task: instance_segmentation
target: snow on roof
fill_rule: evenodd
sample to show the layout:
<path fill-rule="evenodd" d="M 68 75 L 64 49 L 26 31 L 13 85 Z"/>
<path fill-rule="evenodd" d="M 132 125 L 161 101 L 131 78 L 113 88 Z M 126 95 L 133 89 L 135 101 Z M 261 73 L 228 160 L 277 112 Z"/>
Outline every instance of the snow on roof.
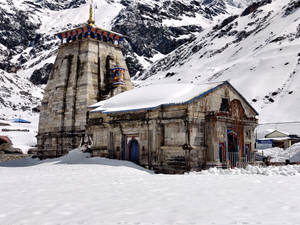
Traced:
<path fill-rule="evenodd" d="M 97 112 L 108 113 L 130 111 L 145 109 L 153 109 L 158 107 L 164 105 L 180 104 L 187 103 L 210 92 L 214 89 L 228 82 L 213 82 L 215 83 L 195 84 L 160 84 L 156 85 L 146 86 L 128 91 L 124 92 L 109 99 L 102 101 L 90 106 L 90 108 L 97 108 L 90 112 Z"/>
<path fill-rule="evenodd" d="M 266 138 L 273 134 L 277 133 L 280 134 L 287 136 L 291 135 L 288 133 L 288 132 L 276 130 L 275 130 L 271 131 L 271 132 L 266 134 L 265 136 Z"/>
<path fill-rule="evenodd" d="M 261 138 L 258 140 L 268 140 L 279 141 L 283 141 L 293 139 L 289 137 L 280 137 L 274 138 L 276 137 L 272 138 Z"/>

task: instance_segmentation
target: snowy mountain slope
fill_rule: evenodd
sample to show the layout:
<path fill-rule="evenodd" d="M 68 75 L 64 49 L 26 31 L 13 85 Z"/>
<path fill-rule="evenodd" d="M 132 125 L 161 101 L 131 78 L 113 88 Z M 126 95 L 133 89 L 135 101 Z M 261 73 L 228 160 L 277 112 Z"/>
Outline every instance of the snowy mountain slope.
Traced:
<path fill-rule="evenodd" d="M 59 31 L 68 29 L 86 22 L 88 15 L 89 0 L 0 0 L 0 71 L 2 79 L 0 85 L 0 117 L 13 117 L 17 114 L 24 113 L 31 117 L 31 111 L 25 108 L 31 104 L 31 108 L 38 106 L 46 82 L 54 61 L 59 43 L 54 34 Z M 131 0 L 105 0 L 103 1 L 94 1 L 96 23 L 101 27 L 124 33 L 129 37 L 124 49 L 130 71 L 133 75 L 142 71 L 154 61 L 171 52 L 182 44 L 191 41 L 205 28 L 213 25 L 224 18 L 240 10 L 248 4 L 246 0 L 179 0 L 165 1 L 145 0 L 141 1 Z M 24 99 L 18 92 L 26 93 Z"/>
<path fill-rule="evenodd" d="M 25 117 L 30 117 L 33 115 L 32 111 L 36 110 L 36 106 L 38 106 L 42 97 L 42 89 L 39 87 L 34 85 L 28 80 L 21 77 L 17 74 L 10 74 L 0 70 L 0 118 L 15 118 L 20 116 Z"/>
<path fill-rule="evenodd" d="M 185 0 L 163 1 L 145 0 L 141 1 L 129 0 L 107 0 L 103 1 L 95 1 L 95 18 L 98 25 L 104 28 L 119 31 L 128 36 L 129 48 L 139 55 L 148 58 L 154 56 L 148 53 L 154 48 L 158 52 L 165 54 L 168 53 L 187 40 L 186 36 L 192 35 L 192 32 L 199 32 L 204 28 L 229 15 L 233 14 L 246 4 L 244 0 Z M 88 15 L 89 2 L 84 0 L 80 1 L 70 0 L 66 1 L 36 0 L 7 0 L 0 3 L 1 17 L 1 34 L 0 43 L 9 49 L 9 55 L 17 55 L 22 52 L 21 64 L 33 58 L 39 58 L 32 51 L 30 57 L 21 51 L 33 46 L 35 51 L 44 50 L 39 48 L 52 47 L 54 43 L 47 43 L 47 41 L 56 40 L 54 34 L 60 31 L 68 29 L 86 22 Z M 138 38 L 142 36 L 147 36 L 145 32 L 150 31 L 159 37 L 161 43 L 156 43 L 150 36 L 143 39 Z M 174 40 L 179 38 L 181 41 Z"/>
<path fill-rule="evenodd" d="M 183 45 L 156 63 L 139 77 L 134 78 L 138 80 L 144 80 L 143 85 L 160 82 L 165 83 L 180 82 L 203 83 L 201 82 L 228 80 L 253 104 L 260 113 L 260 122 L 291 121 L 299 121 L 300 105 L 300 0 L 264 0 L 250 6 L 239 15 L 228 18 L 218 25 L 204 31 L 192 42 Z"/>
<path fill-rule="evenodd" d="M 9 0 L 0 2 L 0 29 L 0 60 L 0 72 L 1 76 L 0 89 L 0 117 L 15 117 L 21 114 L 24 117 L 33 117 L 32 109 L 36 110 L 43 95 L 43 90 L 57 53 L 59 42 L 55 35 L 59 31 L 67 29 L 85 22 L 88 16 L 88 6 L 85 0 L 78 1 L 76 0 L 51 0 L 30 0 L 26 1 L 14 0 Z M 105 1 L 101 1 L 99 5 L 99 11 L 106 18 L 102 20 L 104 28 L 106 23 L 110 25 L 111 21 L 118 13 L 121 9 L 120 4 L 109 3 Z"/>
<path fill-rule="evenodd" d="M 113 21 L 112 29 L 128 36 L 127 40 L 129 45 L 124 49 L 127 56 L 127 61 L 131 75 L 139 74 L 142 70 L 146 68 L 159 58 L 169 53 L 184 43 L 192 41 L 198 33 L 230 15 L 234 14 L 242 8 L 249 4 L 242 0 L 174 0 L 151 1 L 147 0 L 137 1 L 128 0 L 122 2 L 126 6 Z"/>

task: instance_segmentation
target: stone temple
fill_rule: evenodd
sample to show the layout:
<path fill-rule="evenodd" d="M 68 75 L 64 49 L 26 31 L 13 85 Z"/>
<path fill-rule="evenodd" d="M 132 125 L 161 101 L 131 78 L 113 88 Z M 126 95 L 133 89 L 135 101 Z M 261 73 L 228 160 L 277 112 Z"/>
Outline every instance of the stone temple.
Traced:
<path fill-rule="evenodd" d="M 66 154 L 70 150 L 76 148 L 82 143 L 91 142 L 85 145 L 93 156 L 107 157 L 113 159 L 128 160 L 158 172 L 169 173 L 183 173 L 187 171 L 195 171 L 215 166 L 225 168 L 245 165 L 254 163 L 255 157 L 255 139 L 254 130 L 257 125 L 257 118 L 258 114 L 248 101 L 227 81 L 221 82 L 198 84 L 186 84 L 182 83 L 158 84 L 137 88 L 133 88 L 125 61 L 121 51 L 121 44 L 124 37 L 120 34 L 98 28 L 93 21 L 91 7 L 89 22 L 78 28 L 57 34 L 61 41 L 61 46 L 47 85 L 41 107 L 38 138 L 38 154 L 41 158 L 56 157 Z"/>
<path fill-rule="evenodd" d="M 90 17 L 86 25 L 56 34 L 61 40 L 61 45 L 47 84 L 41 106 L 38 135 L 37 134 L 38 146 L 38 154 L 42 157 L 55 157 L 60 156 L 68 152 L 68 150 L 78 147 L 81 139 L 85 132 L 87 123 L 88 113 L 88 106 L 111 97 L 121 92 L 132 89 L 129 73 L 121 49 L 122 42 L 124 37 L 120 34 L 102 29 L 98 28 L 93 21 L 92 10 L 92 6 L 90 9 Z"/>
<path fill-rule="evenodd" d="M 211 83 L 195 84 L 178 83 L 156 84 L 132 89 L 90 106 L 89 120 L 87 132 L 93 140 L 91 151 L 93 156 L 98 156 L 131 161 L 158 172 L 169 173 L 183 173 L 187 171 L 195 171 L 211 167 L 217 167 L 228 168 L 237 166 L 243 167 L 255 161 L 255 139 L 254 130 L 257 124 L 257 112 L 228 81 Z"/>

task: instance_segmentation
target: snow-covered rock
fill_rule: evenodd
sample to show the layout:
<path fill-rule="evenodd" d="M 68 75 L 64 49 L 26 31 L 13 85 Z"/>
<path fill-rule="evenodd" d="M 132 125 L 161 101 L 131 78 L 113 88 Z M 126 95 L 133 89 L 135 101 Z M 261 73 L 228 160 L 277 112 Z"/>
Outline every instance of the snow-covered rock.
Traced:
<path fill-rule="evenodd" d="M 2 136 L 6 136 L 12 141 L 13 147 L 14 148 L 19 149 L 24 153 L 26 154 L 30 148 L 36 147 L 37 141 L 36 139 L 38 122 L 38 114 L 34 115 L 36 116 L 27 115 L 29 116 L 23 118 L 30 118 L 31 123 L 30 124 L 20 123 L 14 123 L 11 121 L 4 120 L 0 120 L 0 123 L 7 124 L 7 126 L 0 126 L 0 135 Z"/>

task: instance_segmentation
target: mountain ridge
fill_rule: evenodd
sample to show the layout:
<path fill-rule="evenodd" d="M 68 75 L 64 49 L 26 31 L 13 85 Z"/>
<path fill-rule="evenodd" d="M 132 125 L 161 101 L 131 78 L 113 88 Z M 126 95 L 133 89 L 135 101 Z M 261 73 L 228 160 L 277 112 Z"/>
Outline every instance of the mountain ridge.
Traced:
<path fill-rule="evenodd" d="M 300 27 L 298 19 L 299 0 L 266 0 L 256 1 L 234 0 L 166 0 L 162 1 L 148 0 L 108 0 L 95 3 L 95 15 L 98 26 L 124 34 L 129 37 L 123 49 L 129 69 L 137 85 L 148 85 L 154 82 L 203 82 L 223 80 L 230 80 L 239 90 L 262 114 L 262 121 L 289 120 L 296 117 L 295 113 L 290 117 L 271 116 L 272 109 L 282 100 L 290 96 L 297 99 L 298 88 L 294 84 L 298 79 L 299 72 L 297 50 L 300 33 Z M 0 117 L 15 117 L 21 113 L 31 116 L 37 111 L 42 97 L 44 87 L 56 56 L 59 41 L 54 34 L 60 31 L 72 28 L 86 22 L 89 3 L 84 0 L 79 1 L 71 0 L 30 0 L 24 1 L 12 0 L 0 3 L 1 19 L 0 28 L 0 105 L 1 109 Z M 271 86 L 272 79 L 266 75 L 256 76 L 255 74 L 268 74 L 273 73 L 276 78 Z M 294 30 L 291 32 L 277 32 L 276 29 L 286 29 Z M 252 84 L 253 90 L 244 84 Z M 254 79 L 246 78 L 254 75 Z M 275 58 L 274 65 L 270 62 Z M 282 57 L 275 57 L 277 53 Z M 244 76 L 237 76 L 243 72 Z M 268 68 L 261 66 L 267 64 Z M 279 22 L 279 26 L 273 25 Z"/>
<path fill-rule="evenodd" d="M 32 109 L 36 110 L 42 97 L 44 88 L 57 53 L 59 41 L 54 34 L 60 31 L 70 29 L 87 21 L 89 8 L 89 2 L 85 0 L 8 0 L 0 2 L 0 74 L 1 78 L 0 91 L 0 117 L 15 117 L 22 113 L 32 117 Z M 140 73 L 155 61 L 184 43 L 192 41 L 197 33 L 202 32 L 204 25 L 216 24 L 218 19 L 226 17 L 246 4 L 244 0 L 179 0 L 165 1 L 145 0 L 140 1 L 130 0 L 107 0 L 94 2 L 94 13 L 97 24 L 101 27 L 126 34 L 129 38 L 123 49 L 129 69 L 132 75 Z"/>

